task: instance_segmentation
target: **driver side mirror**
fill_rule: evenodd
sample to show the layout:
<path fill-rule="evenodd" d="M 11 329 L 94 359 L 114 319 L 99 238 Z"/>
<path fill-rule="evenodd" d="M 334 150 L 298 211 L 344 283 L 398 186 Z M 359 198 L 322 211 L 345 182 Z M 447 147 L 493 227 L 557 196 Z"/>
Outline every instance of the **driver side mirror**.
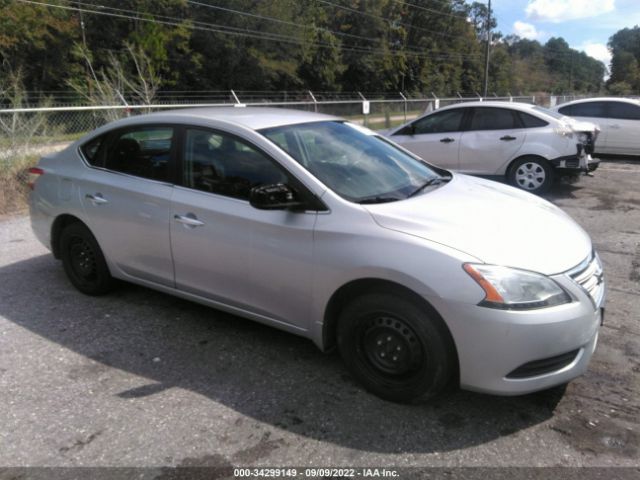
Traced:
<path fill-rule="evenodd" d="M 249 197 L 249 202 L 254 208 L 264 210 L 283 210 L 288 209 L 303 210 L 305 204 L 297 199 L 296 193 L 287 185 L 279 183 L 280 184 L 271 184 L 258 186 L 251 189 Z"/>

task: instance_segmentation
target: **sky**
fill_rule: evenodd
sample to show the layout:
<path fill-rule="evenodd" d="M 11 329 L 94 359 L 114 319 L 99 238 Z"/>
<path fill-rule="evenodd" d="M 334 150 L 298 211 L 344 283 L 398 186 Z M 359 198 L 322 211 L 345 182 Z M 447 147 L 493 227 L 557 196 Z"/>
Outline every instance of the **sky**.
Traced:
<path fill-rule="evenodd" d="M 551 37 L 563 37 L 572 48 L 585 52 L 609 66 L 610 54 L 606 46 L 609 39 L 614 33 L 623 28 L 631 28 L 640 24 L 640 0 L 492 0 L 492 7 L 498 23 L 497 30 L 505 35 L 514 34 L 524 38 L 534 39 L 544 43 Z"/>

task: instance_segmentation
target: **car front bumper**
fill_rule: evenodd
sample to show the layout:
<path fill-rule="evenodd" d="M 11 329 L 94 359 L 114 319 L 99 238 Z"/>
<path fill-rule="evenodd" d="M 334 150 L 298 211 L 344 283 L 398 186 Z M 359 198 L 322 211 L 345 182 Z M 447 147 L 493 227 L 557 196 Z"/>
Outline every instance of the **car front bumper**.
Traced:
<path fill-rule="evenodd" d="M 431 299 L 449 327 L 458 353 L 461 388 L 486 393 L 504 395 L 519 395 L 541 390 L 565 383 L 584 373 L 597 345 L 599 328 L 602 321 L 604 302 L 604 284 L 600 273 L 601 294 L 597 300 L 593 300 L 587 291 L 566 273 L 552 277 L 573 297 L 571 303 L 548 308 L 526 311 L 500 310 L 462 303 Z"/>
<path fill-rule="evenodd" d="M 581 173 L 588 173 L 596 170 L 600 164 L 601 160 L 597 158 L 593 158 L 590 154 L 585 154 L 581 155 L 573 155 L 564 157 L 560 157 L 552 160 L 550 162 L 555 168 L 556 173 L 560 175 L 575 175 Z"/>

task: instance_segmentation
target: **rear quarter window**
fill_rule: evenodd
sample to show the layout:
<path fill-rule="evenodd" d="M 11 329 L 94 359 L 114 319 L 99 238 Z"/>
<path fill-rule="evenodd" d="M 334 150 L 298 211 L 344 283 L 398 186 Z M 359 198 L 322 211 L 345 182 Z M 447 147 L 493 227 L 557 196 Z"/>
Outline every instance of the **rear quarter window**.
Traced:
<path fill-rule="evenodd" d="M 517 112 L 523 127 L 526 128 L 537 128 L 547 126 L 549 123 L 541 119 L 532 115 L 522 112 Z"/>
<path fill-rule="evenodd" d="M 104 144 L 106 135 L 103 135 L 98 137 L 91 140 L 80 147 L 81 152 L 88 163 L 93 166 L 102 166 L 99 153 L 101 148 Z"/>

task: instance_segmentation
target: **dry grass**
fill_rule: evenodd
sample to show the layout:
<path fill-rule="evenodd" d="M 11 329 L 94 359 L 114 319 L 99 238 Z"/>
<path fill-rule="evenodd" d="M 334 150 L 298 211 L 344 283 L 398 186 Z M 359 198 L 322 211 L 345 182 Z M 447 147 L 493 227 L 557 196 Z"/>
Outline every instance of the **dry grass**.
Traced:
<path fill-rule="evenodd" d="M 38 156 L 26 156 L 15 159 L 4 159 L 0 161 L 0 215 L 12 214 L 21 212 L 25 210 L 27 206 L 27 198 L 29 190 L 26 184 L 26 179 L 25 170 L 30 167 L 35 165 L 38 160 Z"/>

